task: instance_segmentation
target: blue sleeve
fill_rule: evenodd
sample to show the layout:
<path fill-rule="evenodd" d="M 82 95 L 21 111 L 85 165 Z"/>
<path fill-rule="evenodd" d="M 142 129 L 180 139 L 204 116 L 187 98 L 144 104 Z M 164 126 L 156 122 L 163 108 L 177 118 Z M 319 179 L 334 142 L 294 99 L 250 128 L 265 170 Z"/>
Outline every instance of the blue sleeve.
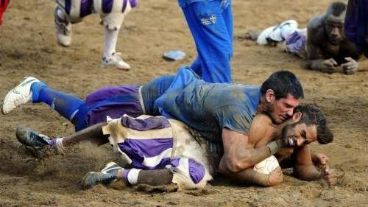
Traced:
<path fill-rule="evenodd" d="M 225 128 L 238 132 L 242 134 L 248 134 L 254 115 L 245 107 L 243 106 L 225 106 L 220 108 L 220 110 L 218 110 L 217 116 L 221 128 Z"/>

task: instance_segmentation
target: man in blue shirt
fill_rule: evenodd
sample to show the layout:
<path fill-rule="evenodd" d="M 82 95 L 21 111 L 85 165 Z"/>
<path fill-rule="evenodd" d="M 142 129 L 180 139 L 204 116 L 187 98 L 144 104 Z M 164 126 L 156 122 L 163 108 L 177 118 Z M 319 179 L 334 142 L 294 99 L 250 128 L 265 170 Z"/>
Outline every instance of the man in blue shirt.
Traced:
<path fill-rule="evenodd" d="M 192 64 L 191 67 L 201 78 L 208 82 L 228 83 L 232 82 L 230 61 L 233 53 L 233 28 L 232 5 L 232 0 L 178 0 L 180 6 L 183 12 L 197 48 L 197 57 Z"/>

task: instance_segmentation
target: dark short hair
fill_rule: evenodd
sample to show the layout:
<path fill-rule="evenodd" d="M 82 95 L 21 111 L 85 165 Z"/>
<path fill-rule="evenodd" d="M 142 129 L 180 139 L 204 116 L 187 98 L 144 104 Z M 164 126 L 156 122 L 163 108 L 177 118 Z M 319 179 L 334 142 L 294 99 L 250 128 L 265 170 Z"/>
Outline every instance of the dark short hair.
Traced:
<path fill-rule="evenodd" d="M 301 104 L 295 108 L 295 112 L 301 112 L 302 116 L 299 122 L 304 123 L 307 125 L 310 125 L 315 124 L 317 127 L 317 139 L 318 143 L 323 144 L 327 144 L 333 141 L 334 136 L 333 135 L 333 134 L 327 125 L 327 121 L 326 118 L 323 113 L 317 105 L 313 104 Z"/>
<path fill-rule="evenodd" d="M 346 11 L 347 7 L 346 3 L 342 2 L 332 2 L 327 9 L 326 15 L 327 14 L 332 14 L 334 16 L 340 16 L 342 13 Z"/>
<path fill-rule="evenodd" d="M 284 98 L 289 94 L 293 96 L 295 99 L 304 98 L 304 96 L 303 89 L 301 84 L 297 78 L 292 72 L 283 70 L 282 71 L 278 71 L 273 73 L 266 81 L 264 81 L 261 87 L 261 91 L 262 95 L 264 95 L 268 89 L 272 89 L 274 91 L 276 99 Z"/>

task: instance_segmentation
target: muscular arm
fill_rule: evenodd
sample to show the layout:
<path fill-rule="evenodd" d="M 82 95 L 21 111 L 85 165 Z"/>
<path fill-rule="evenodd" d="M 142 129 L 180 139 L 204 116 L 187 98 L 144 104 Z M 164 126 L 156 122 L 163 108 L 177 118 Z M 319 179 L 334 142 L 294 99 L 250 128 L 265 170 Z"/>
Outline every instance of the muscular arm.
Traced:
<path fill-rule="evenodd" d="M 283 180 L 283 176 L 281 168 L 277 168 L 272 173 L 268 175 L 256 172 L 255 170 L 251 169 L 246 169 L 242 171 L 236 173 L 232 173 L 230 177 L 232 179 L 238 183 L 243 184 L 254 184 L 266 187 L 273 186 L 280 184 Z"/>
<path fill-rule="evenodd" d="M 294 169 L 295 169 L 295 176 L 300 179 L 311 181 L 309 180 L 314 180 L 322 178 L 322 174 L 319 169 L 317 169 L 313 163 L 312 159 L 312 155 L 308 146 L 307 145 L 300 148 L 296 149 L 294 153 L 296 153 L 296 161 Z"/>
<path fill-rule="evenodd" d="M 247 135 L 224 128 L 222 134 L 223 143 L 224 147 L 224 154 L 221 160 L 219 168 L 222 173 L 237 172 L 248 168 L 253 166 L 261 161 L 271 155 L 270 149 L 266 145 L 269 141 L 272 135 L 273 130 L 271 126 L 271 120 L 267 116 L 263 115 L 257 115 L 254 119 L 248 134 Z M 263 141 L 263 146 L 257 147 L 255 145 Z"/>
<path fill-rule="evenodd" d="M 223 139 L 224 150 L 224 154 L 220 162 L 219 169 L 221 173 L 226 174 L 232 174 L 251 167 L 258 163 L 272 154 L 267 146 L 256 148 L 249 143 L 249 136 L 227 129 L 223 129 L 222 135 Z"/>

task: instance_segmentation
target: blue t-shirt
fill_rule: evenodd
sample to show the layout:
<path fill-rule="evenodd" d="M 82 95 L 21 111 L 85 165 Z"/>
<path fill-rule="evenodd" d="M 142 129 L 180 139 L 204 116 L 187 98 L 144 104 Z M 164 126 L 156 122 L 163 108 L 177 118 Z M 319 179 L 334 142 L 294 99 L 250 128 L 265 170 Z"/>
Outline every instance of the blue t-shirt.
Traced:
<path fill-rule="evenodd" d="M 142 86 L 141 93 L 143 101 L 145 112 L 145 113 L 153 116 L 160 115 L 158 109 L 154 107 L 154 101 L 164 93 L 169 87 L 174 79 L 175 75 L 166 75 L 155 79 Z"/>
<path fill-rule="evenodd" d="M 225 128 L 244 134 L 248 133 L 251 123 L 255 115 L 260 98 L 260 87 L 222 83 L 208 83 L 198 78 L 194 72 L 186 68 L 181 68 L 178 72 L 167 91 L 154 102 L 154 107 L 158 109 L 161 114 L 170 118 L 181 120 L 193 129 L 197 131 L 206 139 L 213 142 L 222 142 L 222 129 Z"/>

